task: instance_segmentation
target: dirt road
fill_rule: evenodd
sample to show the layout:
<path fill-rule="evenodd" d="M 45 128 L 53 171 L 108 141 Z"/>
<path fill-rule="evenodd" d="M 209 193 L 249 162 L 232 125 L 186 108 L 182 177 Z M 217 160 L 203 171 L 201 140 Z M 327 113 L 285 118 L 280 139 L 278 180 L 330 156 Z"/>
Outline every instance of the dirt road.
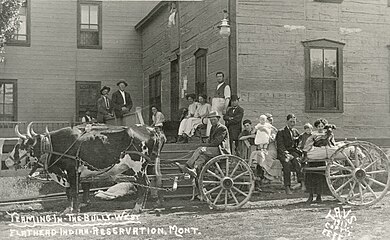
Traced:
<path fill-rule="evenodd" d="M 280 192 L 256 194 L 241 210 L 229 212 L 210 210 L 206 204 L 199 202 L 192 202 L 185 200 L 171 200 L 165 202 L 165 208 L 160 212 L 148 211 L 138 215 L 130 215 L 130 208 L 134 204 L 125 198 L 109 202 L 94 200 L 78 217 L 69 215 L 60 215 L 60 211 L 65 208 L 65 201 L 60 201 L 43 204 L 33 204 L 21 206 L 10 206 L 1 208 L 0 239 L 75 239 L 79 240 L 96 239 L 241 239 L 273 239 L 277 240 L 296 239 L 390 239 L 390 196 L 386 196 L 381 202 L 370 208 L 343 207 L 331 197 L 325 197 L 324 202 L 320 204 L 306 205 L 303 193 L 297 193 L 288 199 L 284 199 L 285 195 Z M 29 227 L 22 223 L 23 219 L 31 226 L 36 220 L 36 227 Z"/>

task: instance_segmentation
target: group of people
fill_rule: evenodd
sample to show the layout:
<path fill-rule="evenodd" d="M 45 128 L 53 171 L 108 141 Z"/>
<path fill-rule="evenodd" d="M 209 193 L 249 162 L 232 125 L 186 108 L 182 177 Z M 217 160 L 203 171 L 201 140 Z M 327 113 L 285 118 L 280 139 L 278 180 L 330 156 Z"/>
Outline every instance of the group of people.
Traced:
<path fill-rule="evenodd" d="M 113 93 L 111 97 L 109 97 L 110 87 L 103 86 L 100 91 L 101 96 L 97 99 L 97 119 L 95 120 L 91 115 L 90 111 L 88 109 L 85 114 L 82 118 L 82 122 L 86 122 L 87 123 L 91 122 L 106 123 L 107 119 L 115 117 L 117 125 L 125 125 L 123 117 L 124 117 L 124 114 L 129 113 L 133 105 L 131 97 L 129 93 L 124 90 L 128 85 L 126 81 L 120 80 L 117 84 L 118 90 Z"/>
<path fill-rule="evenodd" d="M 284 186 L 287 195 L 292 194 L 291 183 L 291 173 L 295 172 L 297 180 L 301 187 L 309 193 L 308 203 L 313 202 L 313 198 L 316 193 L 315 202 L 322 202 L 321 197 L 326 188 L 326 183 L 324 173 L 312 172 L 303 173 L 302 169 L 305 164 L 314 167 L 322 166 L 325 162 L 306 162 L 307 158 L 313 157 L 319 159 L 323 159 L 327 157 L 322 155 L 324 145 L 325 146 L 336 150 L 333 133 L 329 133 L 328 122 L 324 119 L 319 119 L 314 122 L 315 131 L 310 123 L 305 123 L 303 133 L 300 134 L 295 127 L 297 119 L 294 114 L 288 114 L 286 118 L 286 126 L 278 130 L 273 125 L 273 118 L 271 114 L 267 113 L 259 117 L 259 123 L 252 127 L 252 122 L 248 119 L 243 121 L 244 130 L 237 134 L 237 141 L 233 138 L 233 142 L 240 142 L 246 140 L 252 145 L 256 146 L 256 151 L 250 156 L 257 161 L 258 165 L 264 172 L 270 176 L 275 176 L 279 174 L 272 166 L 277 162 L 281 164 L 282 168 Z M 211 124 L 211 128 L 208 143 L 197 149 L 189 160 L 184 165 L 178 164 L 179 168 L 184 172 L 196 178 L 204 164 L 213 157 L 223 154 L 230 154 L 232 140 L 230 137 L 229 121 L 235 122 L 236 120 L 241 125 L 241 119 L 236 119 L 228 114 L 239 104 L 232 104 L 224 116 L 215 111 L 211 111 L 206 117 Z M 239 148 L 232 147 L 238 150 L 236 154 L 240 154 Z M 226 121 L 224 126 L 222 119 Z M 335 128 L 333 124 L 331 129 Z"/>

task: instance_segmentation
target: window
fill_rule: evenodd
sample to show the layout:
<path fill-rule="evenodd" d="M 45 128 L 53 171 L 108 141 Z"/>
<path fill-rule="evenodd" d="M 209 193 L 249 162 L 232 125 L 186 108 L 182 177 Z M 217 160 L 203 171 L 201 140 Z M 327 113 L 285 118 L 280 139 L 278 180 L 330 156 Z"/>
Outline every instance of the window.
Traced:
<path fill-rule="evenodd" d="M 318 40 L 308 41 L 303 42 L 305 49 L 304 51 L 305 55 L 305 73 L 306 87 L 305 91 L 306 97 L 306 112 L 343 112 L 343 53 L 342 51 L 344 43 L 323 39 Z"/>
<path fill-rule="evenodd" d="M 98 49 L 102 49 L 102 3 L 95 1 L 85 1 L 79 0 L 78 5 L 78 48 Z"/>
<path fill-rule="evenodd" d="M 16 46 L 30 46 L 30 0 L 24 0 L 21 7 L 19 11 L 19 24 L 16 31 L 15 32 L 7 42 L 7 45 Z"/>
<path fill-rule="evenodd" d="M 16 95 L 17 91 L 16 86 L 16 80 L 0 80 L 0 121 L 16 121 L 16 99 L 17 99 Z"/>
<path fill-rule="evenodd" d="M 195 52 L 195 93 L 196 95 L 205 94 L 207 95 L 207 63 L 206 59 L 207 51 L 206 49 L 200 49 Z"/>

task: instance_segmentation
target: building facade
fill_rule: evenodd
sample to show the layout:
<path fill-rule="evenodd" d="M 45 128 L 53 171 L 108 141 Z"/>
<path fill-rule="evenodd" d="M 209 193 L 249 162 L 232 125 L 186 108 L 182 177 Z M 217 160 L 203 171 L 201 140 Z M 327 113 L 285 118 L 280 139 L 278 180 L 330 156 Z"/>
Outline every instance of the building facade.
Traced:
<path fill-rule="evenodd" d="M 233 92 L 237 92 L 241 99 L 240 105 L 245 109 L 245 117 L 257 122 L 258 115 L 269 112 L 274 115 L 276 127 L 283 127 L 287 113 L 295 113 L 298 119 L 298 128 L 321 117 L 325 118 L 338 127 L 336 134 L 338 138 L 381 139 L 388 142 L 390 134 L 390 106 L 389 49 L 390 37 L 384 34 L 390 27 L 390 8 L 387 1 L 325 0 L 282 0 L 278 1 L 264 0 L 258 1 L 206 0 L 202 2 L 180 2 L 174 6 L 176 10 L 176 26 L 167 27 L 167 22 L 172 11 L 172 5 L 162 3 L 136 26 L 142 37 L 142 43 L 145 97 L 148 92 L 151 80 L 157 73 L 161 86 L 161 101 L 162 111 L 173 117 L 177 107 L 172 106 L 172 91 L 179 92 L 180 106 L 185 106 L 182 92 L 197 93 L 200 81 L 207 86 L 205 91 L 210 97 L 216 86 L 215 76 L 216 71 L 223 71 L 232 87 Z M 224 39 L 219 35 L 217 27 L 223 17 L 222 10 L 228 10 L 231 32 L 229 39 Z M 171 71 L 174 64 L 179 66 L 178 73 Z M 172 88 L 174 81 L 178 82 L 179 89 Z M 153 102 L 144 98 L 144 106 Z"/>
<path fill-rule="evenodd" d="M 7 42 L 4 62 L 0 64 L 0 76 L 1 102 L 0 121 L 79 121 L 87 109 L 96 112 L 96 100 L 100 94 L 99 89 L 105 85 L 111 87 L 111 93 L 117 89 L 116 83 L 121 79 L 125 79 L 129 84 L 127 88 L 133 98 L 134 106 L 141 106 L 143 100 L 142 85 L 138 84 L 143 77 L 141 43 L 141 39 L 134 27 L 156 4 L 156 2 L 64 0 L 55 1 L 43 0 L 27 0 L 20 12 L 22 25 L 13 40 Z"/>
<path fill-rule="evenodd" d="M 390 139 L 390 77 L 389 73 L 390 37 L 383 33 L 390 31 L 390 8 L 387 0 L 364 1 L 352 0 L 261 0 L 255 1 L 233 0 L 217 0 L 166 2 L 155 3 L 126 1 L 28 1 L 27 5 L 31 16 L 25 21 L 31 25 L 26 31 L 30 36 L 28 46 L 7 46 L 6 62 L 0 64 L 0 79 L 9 88 L 13 87 L 17 93 L 7 98 L 13 100 L 16 121 L 77 119 L 87 107 L 92 107 L 96 92 L 101 86 L 106 85 L 114 89 L 117 80 L 123 78 L 130 83 L 129 89 L 136 106 L 141 106 L 147 120 L 151 105 L 156 105 L 165 115 L 168 120 L 177 121 L 180 115 L 179 109 L 186 106 L 185 94 L 190 93 L 213 95 L 216 84 L 215 73 L 221 71 L 225 73 L 226 80 L 241 98 L 240 104 L 245 110 L 245 117 L 257 122 L 258 115 L 269 112 L 273 113 L 276 127 L 283 127 L 287 113 L 295 113 L 298 118 L 298 128 L 321 117 L 338 126 L 336 136 L 340 138 Z M 227 10 L 232 35 L 227 38 L 220 36 L 218 27 L 223 17 L 223 10 Z"/>

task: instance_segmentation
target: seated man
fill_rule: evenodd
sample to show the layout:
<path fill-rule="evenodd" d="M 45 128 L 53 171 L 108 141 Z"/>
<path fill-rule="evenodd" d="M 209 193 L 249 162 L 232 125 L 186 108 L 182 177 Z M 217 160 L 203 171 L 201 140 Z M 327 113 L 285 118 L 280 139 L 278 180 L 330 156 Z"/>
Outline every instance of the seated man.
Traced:
<path fill-rule="evenodd" d="M 212 158 L 219 155 L 224 154 L 230 154 L 229 139 L 228 131 L 226 126 L 222 125 L 219 121 L 221 117 L 216 111 L 212 111 L 208 116 L 212 126 L 210 131 L 210 135 L 208 143 L 206 143 L 206 146 L 197 148 L 191 158 L 186 162 L 185 166 L 178 163 L 176 163 L 183 172 L 188 174 L 195 178 L 197 177 L 197 170 L 200 170 L 205 163 Z"/>
<path fill-rule="evenodd" d="M 299 160 L 301 156 L 301 152 L 298 148 L 297 143 L 299 135 L 298 130 L 294 128 L 296 121 L 296 117 L 292 114 L 288 114 L 286 126 L 283 129 L 279 130 L 276 136 L 277 150 L 277 157 L 280 161 L 283 167 L 284 186 L 287 194 L 292 194 L 290 187 L 291 185 L 291 169 L 295 170 L 299 182 L 301 183 L 302 179 L 301 168 Z"/>
<path fill-rule="evenodd" d="M 252 126 L 252 122 L 248 119 L 247 119 L 243 121 L 243 125 L 244 129 L 240 134 L 238 137 L 239 139 L 238 151 L 241 158 L 248 159 L 251 153 L 250 148 L 251 146 L 255 146 L 254 141 L 255 136 L 256 132 L 254 128 Z"/>

